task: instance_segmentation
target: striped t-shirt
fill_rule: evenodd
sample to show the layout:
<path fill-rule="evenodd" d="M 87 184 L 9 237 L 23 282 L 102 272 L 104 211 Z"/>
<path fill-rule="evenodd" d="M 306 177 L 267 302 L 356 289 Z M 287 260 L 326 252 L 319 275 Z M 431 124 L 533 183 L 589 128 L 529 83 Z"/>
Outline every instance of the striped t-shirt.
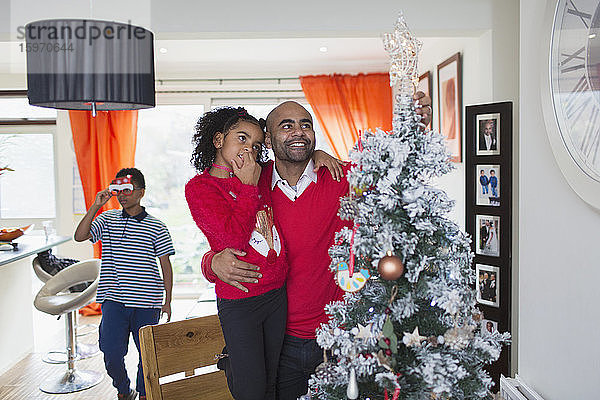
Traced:
<path fill-rule="evenodd" d="M 102 241 L 102 259 L 100 277 L 96 299 L 98 303 L 108 300 L 119 302 L 128 307 L 151 308 L 161 308 L 163 303 L 163 296 L 164 284 L 159 272 L 156 257 L 175 254 L 171 238 L 167 228 L 163 222 L 143 211 L 137 215 L 133 216 L 128 215 L 124 210 L 110 210 L 104 212 L 95 218 L 91 225 L 91 240 L 94 243 Z"/>

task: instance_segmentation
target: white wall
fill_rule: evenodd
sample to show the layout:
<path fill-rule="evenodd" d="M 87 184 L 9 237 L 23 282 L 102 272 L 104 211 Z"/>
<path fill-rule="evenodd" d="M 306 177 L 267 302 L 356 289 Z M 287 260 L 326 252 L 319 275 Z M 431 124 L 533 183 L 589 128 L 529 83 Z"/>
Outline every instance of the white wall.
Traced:
<path fill-rule="evenodd" d="M 478 37 L 454 37 L 426 38 L 421 54 L 419 65 L 420 74 L 430 71 L 432 79 L 432 99 L 434 108 L 432 129 L 439 131 L 439 113 L 437 82 L 437 65 L 457 52 L 461 52 L 462 60 L 463 78 L 462 82 L 463 90 L 463 106 L 492 101 L 492 69 L 489 51 L 492 47 L 491 32 L 487 32 Z M 462 163 L 455 163 L 456 170 L 436 180 L 434 184 L 444 190 L 450 198 L 456 201 L 456 206 L 449 216 L 463 230 L 465 226 L 465 159 L 464 114 L 463 117 L 463 140 Z"/>
<path fill-rule="evenodd" d="M 572 399 L 597 399 L 600 395 L 600 342 L 598 338 L 600 311 L 598 304 L 598 283 L 600 279 L 598 233 L 600 214 L 589 207 L 571 190 L 556 164 L 546 133 L 540 98 L 540 75 L 544 73 L 542 59 L 541 38 L 549 33 L 543 26 L 544 10 L 547 5 L 547 0 L 521 1 L 520 78 L 520 132 L 520 190 L 519 256 L 520 260 L 519 311 L 520 342 L 519 349 L 519 374 L 547 400 Z"/>

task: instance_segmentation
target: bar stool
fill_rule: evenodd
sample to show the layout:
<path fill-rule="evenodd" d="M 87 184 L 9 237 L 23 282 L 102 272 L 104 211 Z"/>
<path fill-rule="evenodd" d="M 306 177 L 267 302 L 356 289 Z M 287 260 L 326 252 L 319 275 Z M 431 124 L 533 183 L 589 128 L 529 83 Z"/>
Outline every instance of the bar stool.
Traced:
<path fill-rule="evenodd" d="M 103 374 L 97 371 L 79 370 L 75 368 L 76 355 L 75 348 L 75 338 L 74 315 L 78 309 L 88 304 L 94 299 L 99 279 L 101 260 L 91 259 L 73 264 L 57 273 L 46 282 L 35 297 L 34 306 L 41 311 L 53 315 L 65 315 L 66 345 L 66 350 L 68 357 L 66 373 L 59 377 L 48 378 L 40 386 L 40 390 L 49 393 L 70 393 L 86 389 L 96 385 L 103 379 Z M 65 292 L 67 288 L 77 284 L 90 281 L 94 282 L 82 292 L 73 293 Z"/>
<path fill-rule="evenodd" d="M 98 331 L 98 324 L 88 324 L 78 325 L 78 313 L 74 313 L 74 318 L 76 338 L 75 346 L 76 352 L 76 359 L 86 359 L 99 354 L 100 351 L 98 343 L 91 344 L 78 342 L 77 338 L 86 336 Z M 44 362 L 52 364 L 62 364 L 68 362 L 68 356 L 65 351 L 55 350 L 50 350 L 41 358 Z M 37 256 L 32 260 L 33 269 L 37 277 L 45 284 L 53 276 L 42 268 L 41 264 Z"/>

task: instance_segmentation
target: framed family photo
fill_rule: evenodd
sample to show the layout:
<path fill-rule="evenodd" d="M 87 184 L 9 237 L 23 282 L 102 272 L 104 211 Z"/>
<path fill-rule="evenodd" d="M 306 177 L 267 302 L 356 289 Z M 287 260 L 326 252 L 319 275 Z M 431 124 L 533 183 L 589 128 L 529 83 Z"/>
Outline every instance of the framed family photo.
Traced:
<path fill-rule="evenodd" d="M 476 215 L 476 254 L 496 257 L 500 256 L 500 216 Z"/>
<path fill-rule="evenodd" d="M 500 283 L 500 274 L 499 267 L 480 264 L 476 264 L 476 273 L 477 279 L 476 284 L 477 302 L 481 304 L 492 306 L 498 308 L 500 305 L 500 293 L 499 289 Z"/>
<path fill-rule="evenodd" d="M 452 161 L 457 162 L 462 162 L 462 134 L 462 77 L 461 54 L 457 53 L 452 56 L 437 66 L 438 102 L 438 119 L 439 131 L 446 137 L 447 145 L 452 157 Z"/>
<path fill-rule="evenodd" d="M 426 71 L 426 72 L 419 76 L 419 79 L 417 87 L 417 91 L 421 91 L 427 95 L 427 96 L 432 97 L 433 93 L 432 79 L 430 71 Z M 427 128 L 430 129 L 433 124 L 433 117 Z"/>
<path fill-rule="evenodd" d="M 491 334 L 496 333 L 498 330 L 498 322 L 492 320 L 484 319 L 482 321 L 482 329 L 487 332 Z"/>
<path fill-rule="evenodd" d="M 500 206 L 500 165 L 495 164 L 491 165 L 484 164 L 484 165 L 475 165 L 475 190 L 477 194 L 476 197 L 476 205 L 491 206 Z"/>
<path fill-rule="evenodd" d="M 492 114 L 480 114 L 476 116 L 476 155 L 500 155 L 500 142 L 501 138 L 500 131 L 500 113 L 494 113 Z"/>

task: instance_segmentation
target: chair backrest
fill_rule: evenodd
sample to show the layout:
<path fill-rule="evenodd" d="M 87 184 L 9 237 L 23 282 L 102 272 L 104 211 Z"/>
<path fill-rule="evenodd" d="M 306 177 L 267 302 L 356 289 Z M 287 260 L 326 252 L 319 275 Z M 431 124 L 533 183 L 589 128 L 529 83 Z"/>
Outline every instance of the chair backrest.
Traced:
<path fill-rule="evenodd" d="M 215 355 L 221 353 L 224 343 L 218 315 L 209 316 L 156 325 L 146 326 L 140 329 L 140 346 L 146 391 L 148 400 L 199 400 L 203 399 L 218 400 L 232 400 L 223 371 L 214 371 L 216 362 Z M 208 366 L 213 366 L 213 372 L 194 371 L 201 368 L 206 370 Z"/>

